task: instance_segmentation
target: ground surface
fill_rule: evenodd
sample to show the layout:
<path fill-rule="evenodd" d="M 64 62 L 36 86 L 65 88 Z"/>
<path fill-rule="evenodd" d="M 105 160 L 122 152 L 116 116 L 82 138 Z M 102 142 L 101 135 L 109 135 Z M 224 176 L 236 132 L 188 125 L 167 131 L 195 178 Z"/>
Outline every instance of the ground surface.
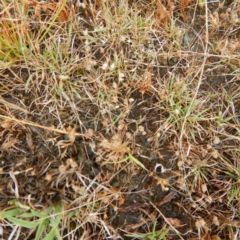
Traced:
<path fill-rule="evenodd" d="M 240 13 L 240 1 L 165 1 L 161 0 L 143 1 L 58 1 L 2 1 L 0 3 L 0 147 L 0 232 L 3 239 L 204 239 L 212 240 L 225 239 L 238 239 L 240 234 L 240 127 L 239 123 L 240 109 L 240 45 L 239 41 Z"/>

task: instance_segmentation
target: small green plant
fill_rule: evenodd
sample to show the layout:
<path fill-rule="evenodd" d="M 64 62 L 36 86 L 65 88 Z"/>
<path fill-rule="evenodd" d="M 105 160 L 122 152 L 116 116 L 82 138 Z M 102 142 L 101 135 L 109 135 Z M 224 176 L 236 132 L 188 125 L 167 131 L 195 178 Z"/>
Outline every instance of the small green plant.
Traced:
<path fill-rule="evenodd" d="M 207 121 L 208 119 L 204 117 L 204 113 L 206 113 L 210 108 L 205 108 L 201 109 L 202 105 L 200 101 L 196 100 L 192 102 L 192 95 L 190 91 L 189 86 L 180 79 L 173 77 L 168 86 L 168 89 L 166 93 L 165 99 L 163 104 L 168 114 L 167 122 L 177 131 L 181 131 L 181 130 L 185 132 L 185 134 L 190 135 L 195 140 L 195 133 L 198 132 L 199 127 L 198 124 L 203 121 Z M 183 127 L 184 125 L 184 129 L 182 129 Z"/>
<path fill-rule="evenodd" d="M 206 5 L 206 0 L 198 0 L 198 5 L 201 9 L 202 8 Z"/>
<path fill-rule="evenodd" d="M 199 183 L 208 182 L 208 178 L 204 172 L 204 168 L 205 169 L 209 167 L 209 165 L 204 163 L 199 163 L 199 165 L 198 163 L 194 169 L 193 169 L 191 174 L 189 175 L 194 176 L 194 178 L 192 182 L 192 186 L 195 187 L 197 187 Z"/>
<path fill-rule="evenodd" d="M 240 167 L 238 167 L 238 168 L 233 171 L 235 172 L 226 172 L 227 175 L 231 177 L 231 181 L 230 190 L 228 192 L 228 204 L 229 206 L 231 202 L 235 200 L 237 200 L 238 201 L 240 197 L 240 191 L 239 193 L 240 183 Z"/>
<path fill-rule="evenodd" d="M 30 10 L 27 6 L 27 4 L 22 2 L 14 1 L 10 4 L 3 1 L 1 2 L 5 8 L 0 24 L 0 61 L 3 61 L 5 64 L 9 62 L 10 66 L 13 62 L 23 61 L 26 56 L 30 57 L 34 50 L 38 36 L 38 33 L 34 35 L 32 31 L 30 31 L 30 24 L 29 20 Z"/>
<path fill-rule="evenodd" d="M 17 200 L 11 200 L 8 205 L 13 205 L 13 209 L 0 212 L 0 217 L 2 221 L 6 221 L 10 224 L 25 228 L 31 229 L 35 230 L 35 240 L 39 240 L 41 239 L 48 240 L 56 238 L 60 240 L 62 239 L 60 232 L 60 224 L 63 217 L 62 208 L 62 204 L 57 204 L 54 206 L 49 207 L 42 211 L 37 211 L 33 209 L 28 206 L 22 204 Z"/>

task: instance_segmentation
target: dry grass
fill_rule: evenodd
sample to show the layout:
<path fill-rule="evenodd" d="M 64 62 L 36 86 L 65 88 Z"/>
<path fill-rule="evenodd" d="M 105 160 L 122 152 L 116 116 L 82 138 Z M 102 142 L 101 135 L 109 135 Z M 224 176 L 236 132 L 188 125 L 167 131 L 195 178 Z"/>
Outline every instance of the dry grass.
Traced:
<path fill-rule="evenodd" d="M 196 239 L 216 240 L 221 239 L 237 240 L 240 235 L 240 149 L 240 102 L 239 71 L 240 55 L 239 32 L 240 3 L 236 1 L 218 1 L 212 2 L 184 0 L 168 1 L 161 0 L 141 1 L 128 0 L 108 1 L 39 1 L 0 0 L 0 149 L 1 153 L 0 172 L 0 233 L 3 239 Z"/>

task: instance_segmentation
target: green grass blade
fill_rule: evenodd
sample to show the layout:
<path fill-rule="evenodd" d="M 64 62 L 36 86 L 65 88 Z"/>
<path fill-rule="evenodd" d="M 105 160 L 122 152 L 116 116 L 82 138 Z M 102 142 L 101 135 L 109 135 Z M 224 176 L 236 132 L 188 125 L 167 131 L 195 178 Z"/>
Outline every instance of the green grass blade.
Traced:
<path fill-rule="evenodd" d="M 80 213 L 76 210 L 72 211 L 68 214 L 68 219 L 70 219 L 78 213 Z"/>
<path fill-rule="evenodd" d="M 3 212 L 0 212 L 0 217 L 5 218 L 16 216 L 21 214 L 23 212 L 19 209 L 16 209 L 7 211 Z"/>
<path fill-rule="evenodd" d="M 140 239 L 146 239 L 147 234 L 127 234 L 124 236 L 128 237 Z"/>
<path fill-rule="evenodd" d="M 130 160 L 134 161 L 135 163 L 144 169 L 147 170 L 145 166 L 143 165 L 145 164 L 143 164 L 137 159 L 130 154 L 129 155 Z"/>
<path fill-rule="evenodd" d="M 49 215 L 43 212 L 41 213 L 32 209 L 31 208 L 31 213 L 35 216 L 39 218 L 45 218 Z"/>
<path fill-rule="evenodd" d="M 25 212 L 27 213 L 23 213 L 18 217 L 25 218 L 33 218 L 35 215 L 32 213 L 31 212 L 29 213 Z"/>
<path fill-rule="evenodd" d="M 62 218 L 62 214 L 59 214 L 56 219 L 57 220 L 51 219 L 51 223 L 54 230 L 55 230 L 55 234 L 58 239 L 61 240 L 62 240 L 62 238 L 59 232 L 59 224 Z"/>
<path fill-rule="evenodd" d="M 39 240 L 41 237 L 43 233 L 44 229 L 46 229 L 49 221 L 47 220 L 49 219 L 44 219 L 46 220 L 42 220 L 38 227 L 35 238 L 35 240 Z"/>
<path fill-rule="evenodd" d="M 63 0 L 65 1 L 61 4 L 61 6 L 58 10 L 54 17 L 49 25 L 49 26 L 43 34 L 41 38 L 40 37 L 39 42 L 40 44 L 49 31 L 53 24 L 56 20 L 60 13 L 62 11 L 66 4 L 67 0 Z"/>
<path fill-rule="evenodd" d="M 7 217 L 8 221 L 10 221 L 12 223 L 22 227 L 28 228 L 32 229 L 30 228 L 34 228 L 38 226 L 39 225 L 39 221 L 37 222 L 31 222 L 20 219 L 13 217 Z"/>
<path fill-rule="evenodd" d="M 55 229 L 52 229 L 43 240 L 53 240 L 55 237 L 56 236 Z"/>

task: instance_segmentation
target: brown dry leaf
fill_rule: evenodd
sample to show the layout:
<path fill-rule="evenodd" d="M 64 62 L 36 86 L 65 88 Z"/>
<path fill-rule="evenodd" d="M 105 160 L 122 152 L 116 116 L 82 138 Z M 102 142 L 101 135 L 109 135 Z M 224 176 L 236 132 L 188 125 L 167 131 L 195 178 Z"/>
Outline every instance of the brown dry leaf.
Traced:
<path fill-rule="evenodd" d="M 126 231 L 133 231 L 137 229 L 143 225 L 147 223 L 146 222 L 144 219 L 142 219 L 138 222 L 140 223 L 132 224 L 128 224 L 126 227 Z"/>
<path fill-rule="evenodd" d="M 177 227 L 184 225 L 179 219 L 175 218 L 166 218 L 167 220 L 172 226 Z"/>
<path fill-rule="evenodd" d="M 188 6 L 191 1 L 192 0 L 181 0 L 181 10 L 186 10 L 184 9 L 188 7 Z"/>
<path fill-rule="evenodd" d="M 214 236 L 211 236 L 211 240 L 220 240 L 222 239 L 218 236 L 216 235 L 212 235 Z"/>
<path fill-rule="evenodd" d="M 164 5 L 162 0 L 158 0 L 156 3 L 156 7 L 155 16 L 156 27 L 160 28 L 170 23 L 171 21 L 172 16 L 174 7 L 174 2 L 172 1 L 168 1 L 167 6 Z"/>
<path fill-rule="evenodd" d="M 28 146 L 30 150 L 34 150 L 34 147 L 32 138 L 32 134 L 29 132 L 27 132 L 26 135 L 26 141 Z"/>
<path fill-rule="evenodd" d="M 0 122 L 0 126 L 5 129 L 9 129 L 11 126 L 11 124 L 12 122 L 8 120 L 4 120 Z"/>
<path fill-rule="evenodd" d="M 139 91 L 142 95 L 144 95 L 146 91 L 147 92 L 150 91 L 150 87 L 151 83 L 153 70 L 153 66 L 148 66 L 145 71 L 144 73 L 143 80 L 143 84 L 140 86 Z"/>
<path fill-rule="evenodd" d="M 159 203 L 156 205 L 159 207 L 164 204 L 169 202 L 173 199 L 175 198 L 176 194 L 176 192 L 172 191 L 168 194 L 167 193 L 167 197 L 166 195 L 163 200 Z"/>
<path fill-rule="evenodd" d="M 97 196 L 96 194 L 97 199 L 101 199 L 101 201 L 105 203 L 109 203 L 111 205 L 115 208 L 115 207 L 112 203 L 112 201 L 109 197 L 109 191 L 106 189 L 104 189 L 104 190 L 97 193 Z M 112 187 L 111 190 L 114 190 Z"/>
<path fill-rule="evenodd" d="M 52 2 L 54 3 L 49 4 L 45 2 L 37 2 L 29 0 L 24 1 L 30 6 L 35 8 L 35 14 L 40 20 L 41 18 L 41 14 L 39 14 L 43 11 L 49 11 L 54 13 L 55 14 L 59 11 L 62 6 L 63 3 L 64 5 L 62 9 L 60 12 L 59 12 L 56 20 L 60 22 L 64 22 L 68 20 L 70 15 L 70 10 L 66 4 L 66 3 L 64 4 L 64 0 L 60 1 L 56 3 Z"/>
<path fill-rule="evenodd" d="M 107 119 L 104 119 L 102 122 L 102 124 L 104 127 L 108 126 L 109 123 Z"/>
<path fill-rule="evenodd" d="M 123 197 L 119 197 L 118 201 L 118 205 L 121 206 L 125 201 L 125 199 Z"/>
<path fill-rule="evenodd" d="M 69 20 L 70 15 L 73 14 L 68 7 L 66 3 L 65 5 L 59 14 L 57 18 L 57 20 L 61 22 L 65 22 Z M 58 4 L 58 6 L 59 4 L 58 9 L 61 8 L 61 4 L 64 4 L 59 2 Z"/>

